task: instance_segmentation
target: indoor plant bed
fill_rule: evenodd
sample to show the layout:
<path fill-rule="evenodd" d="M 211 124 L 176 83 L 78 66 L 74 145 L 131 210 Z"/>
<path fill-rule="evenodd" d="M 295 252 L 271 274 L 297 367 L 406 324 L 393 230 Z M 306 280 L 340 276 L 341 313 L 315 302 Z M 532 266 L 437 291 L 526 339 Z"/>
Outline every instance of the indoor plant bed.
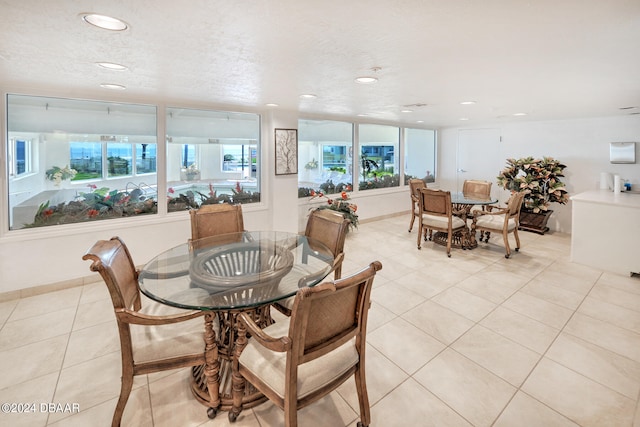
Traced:
<path fill-rule="evenodd" d="M 564 184 L 560 179 L 566 166 L 558 161 L 550 157 L 545 157 L 538 159 L 531 157 L 516 159 L 507 159 L 507 165 L 497 178 L 497 185 L 513 192 L 525 192 L 522 209 L 520 215 L 519 229 L 543 234 L 550 229 L 546 225 L 550 216 L 553 211 L 549 209 L 551 203 L 567 204 L 568 194 Z"/>

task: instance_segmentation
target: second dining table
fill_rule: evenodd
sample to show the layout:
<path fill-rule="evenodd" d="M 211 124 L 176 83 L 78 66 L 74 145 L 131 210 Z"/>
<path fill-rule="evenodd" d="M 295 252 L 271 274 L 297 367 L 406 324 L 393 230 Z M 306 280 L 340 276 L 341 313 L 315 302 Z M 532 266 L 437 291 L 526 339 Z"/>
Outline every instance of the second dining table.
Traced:
<path fill-rule="evenodd" d="M 236 318 L 240 312 L 249 313 L 263 328 L 273 323 L 270 308 L 272 303 L 291 297 L 301 288 L 317 285 L 332 271 L 333 255 L 326 246 L 303 235 L 288 232 L 270 231 L 257 231 L 226 234 L 190 241 L 163 252 L 146 264 L 139 272 L 139 285 L 143 294 L 160 303 L 179 308 L 204 311 L 204 347 L 206 364 L 192 369 L 191 389 L 196 398 L 208 408 L 208 416 L 213 419 L 219 409 L 228 410 L 231 406 L 231 370 L 237 329 Z M 247 382 L 243 402 L 244 407 L 254 406 L 264 401 L 265 397 Z"/>
<path fill-rule="evenodd" d="M 458 192 L 456 193 L 451 193 L 451 202 L 453 206 L 453 212 L 457 211 L 459 216 L 466 222 L 471 210 L 475 206 L 486 206 L 497 202 L 497 199 L 483 194 Z M 450 246 L 465 249 L 472 249 L 478 246 L 475 236 L 473 236 L 467 226 L 466 235 L 460 233 L 452 235 L 452 242 Z M 445 246 L 447 245 L 447 232 L 435 232 L 432 238 L 434 243 Z"/>

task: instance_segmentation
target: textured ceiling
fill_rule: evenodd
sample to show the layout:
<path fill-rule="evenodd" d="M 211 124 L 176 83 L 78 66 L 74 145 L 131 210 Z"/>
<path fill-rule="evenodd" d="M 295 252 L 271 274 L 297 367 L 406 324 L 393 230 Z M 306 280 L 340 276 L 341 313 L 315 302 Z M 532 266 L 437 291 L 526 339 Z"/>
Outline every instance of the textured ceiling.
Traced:
<path fill-rule="evenodd" d="M 354 117 L 364 113 L 373 120 L 413 123 L 422 119 L 427 127 L 466 126 L 483 123 L 639 114 L 640 106 L 640 0 L 447 0 L 255 0 L 243 1 L 191 0 L 137 0 L 85 1 L 0 0 L 0 87 L 6 91 L 50 89 L 72 97 L 103 96 L 120 98 L 237 106 L 241 109 L 264 109 L 265 103 L 276 103 L 279 109 L 299 111 L 304 114 Z M 87 25 L 80 18 L 81 12 L 93 12 L 121 18 L 131 26 L 126 32 L 111 32 Z M 101 60 L 129 66 L 126 71 L 108 71 L 94 65 Z M 102 82 L 126 85 L 126 90 L 117 94 L 99 87 Z M 380 81 L 369 85 L 356 84 L 354 78 L 363 75 L 375 75 Z M 306 92 L 318 95 L 314 100 L 300 99 Z M 476 101 L 475 105 L 459 105 L 466 100 Z"/>

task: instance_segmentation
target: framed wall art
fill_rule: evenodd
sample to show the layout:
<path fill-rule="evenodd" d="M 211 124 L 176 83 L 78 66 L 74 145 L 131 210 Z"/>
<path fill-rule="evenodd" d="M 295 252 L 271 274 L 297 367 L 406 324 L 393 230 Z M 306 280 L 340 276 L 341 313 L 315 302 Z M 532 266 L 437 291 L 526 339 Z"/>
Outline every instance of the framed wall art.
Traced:
<path fill-rule="evenodd" d="M 298 146 L 297 129 L 283 129 L 275 128 L 275 175 L 282 175 L 297 174 L 298 168 Z"/>

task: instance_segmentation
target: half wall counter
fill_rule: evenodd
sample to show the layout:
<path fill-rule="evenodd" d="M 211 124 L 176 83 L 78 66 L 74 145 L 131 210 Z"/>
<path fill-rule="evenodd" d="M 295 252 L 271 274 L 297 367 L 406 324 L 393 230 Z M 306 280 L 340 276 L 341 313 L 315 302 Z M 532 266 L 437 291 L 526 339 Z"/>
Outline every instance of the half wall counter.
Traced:
<path fill-rule="evenodd" d="M 637 250 L 640 245 L 640 194 L 633 192 L 626 192 L 616 193 L 605 190 L 595 190 L 577 194 L 571 197 L 573 203 L 572 216 L 572 232 L 571 261 L 620 274 L 627 275 L 640 272 L 640 257 Z"/>

